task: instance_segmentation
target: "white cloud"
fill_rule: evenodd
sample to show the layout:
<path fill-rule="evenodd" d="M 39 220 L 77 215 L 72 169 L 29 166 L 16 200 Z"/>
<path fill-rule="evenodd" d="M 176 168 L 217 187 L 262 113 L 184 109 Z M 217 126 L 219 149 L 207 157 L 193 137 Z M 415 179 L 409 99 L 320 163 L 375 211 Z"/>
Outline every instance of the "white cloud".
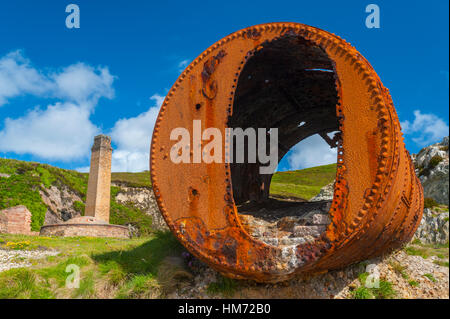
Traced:
<path fill-rule="evenodd" d="M 57 98 L 62 100 L 44 108 L 36 107 L 19 118 L 5 118 L 4 126 L 0 133 L 0 151 L 21 154 L 30 154 L 46 159 L 68 161 L 88 156 L 93 138 L 100 131 L 90 120 L 90 116 L 100 97 L 114 98 L 113 82 L 115 77 L 110 74 L 108 69 L 100 67 L 94 68 L 82 63 L 73 64 L 57 72 L 45 73 L 33 67 L 28 59 L 24 58 L 22 51 L 15 51 L 0 58 L 0 105 L 8 103 L 10 99 L 22 95 L 31 95 L 43 98 Z"/>
<path fill-rule="evenodd" d="M 299 143 L 294 146 L 287 155 L 288 162 L 291 170 L 301 169 L 334 163 L 336 163 L 337 159 L 337 148 L 332 148 L 317 134 L 316 134 L 303 140 Z"/>
<path fill-rule="evenodd" d="M 115 78 L 106 67 L 100 67 L 94 68 L 83 63 L 74 64 L 62 69 L 61 71 L 46 74 L 32 66 L 30 61 L 24 57 L 22 51 L 18 50 L 10 53 L 0 59 L 0 106 L 8 103 L 9 99 L 22 95 L 28 94 L 40 97 L 51 97 L 79 103 L 90 102 L 88 105 L 96 104 L 99 97 L 114 98 L 114 92 L 112 85 Z"/>
<path fill-rule="evenodd" d="M 158 115 L 159 109 L 164 99 L 162 96 L 155 94 L 150 99 L 155 101 L 155 105 L 150 107 L 147 111 L 135 117 L 125 119 L 121 119 L 116 122 L 110 134 L 114 143 L 116 144 L 117 149 L 113 151 L 112 162 L 112 171 L 128 171 L 133 172 L 147 170 L 149 169 L 149 154 L 151 138 L 155 122 Z"/>
<path fill-rule="evenodd" d="M 425 146 L 439 141 L 445 136 L 449 135 L 449 126 L 442 119 L 435 115 L 430 113 L 426 114 L 422 114 L 420 110 L 414 110 L 414 120 L 412 123 L 407 120 L 401 122 L 402 131 L 406 135 L 410 135 L 413 142 L 414 142 L 419 146 Z"/>
<path fill-rule="evenodd" d="M 79 158 L 88 154 L 93 138 L 100 130 L 90 122 L 88 109 L 72 103 L 57 103 L 54 105 L 49 105 L 46 110 L 35 109 L 28 112 L 25 116 L 16 119 L 6 118 L 4 124 L 4 128 L 0 133 L 0 150 L 7 152 L 13 152 L 19 154 L 32 154 L 46 159 L 61 160 L 67 161 Z"/>
<path fill-rule="evenodd" d="M 178 65 L 178 70 L 179 72 L 183 72 L 186 67 L 188 66 L 189 62 L 190 61 L 186 59 L 186 60 L 181 61 Z"/>
<path fill-rule="evenodd" d="M 86 101 L 90 101 L 96 103 L 100 97 L 105 97 L 110 99 L 114 97 L 114 90 L 112 86 L 115 77 L 110 74 L 108 69 L 103 67 L 94 68 L 82 63 L 77 63 L 66 68 L 60 73 L 51 74 L 51 77 L 55 84 L 55 96 L 62 98 L 66 98 L 81 103 Z"/>
<path fill-rule="evenodd" d="M 14 51 L 0 58 L 0 106 L 1 106 L 7 103 L 9 98 L 25 94 L 42 95 L 49 91 L 53 85 L 49 79 L 34 68 L 30 66 L 30 61 L 24 58 L 21 51 Z"/>

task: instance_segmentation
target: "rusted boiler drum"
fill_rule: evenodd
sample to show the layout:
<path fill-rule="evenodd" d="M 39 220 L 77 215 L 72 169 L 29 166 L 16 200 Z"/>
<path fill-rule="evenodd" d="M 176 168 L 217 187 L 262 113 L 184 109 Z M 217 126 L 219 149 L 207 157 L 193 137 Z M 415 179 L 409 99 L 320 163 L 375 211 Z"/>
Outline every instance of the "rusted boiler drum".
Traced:
<path fill-rule="evenodd" d="M 193 61 L 178 78 L 164 100 L 153 133 L 150 162 L 152 183 L 159 207 L 172 232 L 191 253 L 226 276 L 268 282 L 284 281 L 297 273 L 331 270 L 386 253 L 409 241 L 420 223 L 423 207 L 423 192 L 402 137 L 400 125 L 390 95 L 369 63 L 355 48 L 334 34 L 306 25 L 294 23 L 271 23 L 250 27 L 231 34 L 214 44 Z M 278 162 L 296 143 L 318 133 L 337 151 L 337 167 L 333 201 L 329 202 L 288 201 L 271 197 L 269 191 L 272 174 L 260 174 L 259 168 L 264 166 L 259 155 L 256 163 L 198 161 L 199 153 L 203 154 L 210 139 L 198 136 L 196 125 L 203 130 L 216 127 L 224 138 L 227 128 L 278 128 Z M 179 139 L 170 138 L 176 128 L 184 128 L 190 133 L 189 143 L 180 148 Z M 215 155 L 228 155 L 236 150 L 227 141 Z M 174 161 L 171 153 L 175 148 L 179 155 L 186 151 L 188 161 Z M 266 141 L 271 137 L 268 130 Z"/>

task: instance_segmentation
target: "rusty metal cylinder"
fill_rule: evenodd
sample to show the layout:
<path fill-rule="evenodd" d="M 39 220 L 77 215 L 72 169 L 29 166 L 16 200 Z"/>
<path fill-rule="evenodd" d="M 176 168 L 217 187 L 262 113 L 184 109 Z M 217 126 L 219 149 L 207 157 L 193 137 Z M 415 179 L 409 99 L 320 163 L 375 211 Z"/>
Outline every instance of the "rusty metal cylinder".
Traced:
<path fill-rule="evenodd" d="M 369 63 L 355 48 L 334 34 L 306 25 L 294 23 L 271 23 L 250 27 L 231 34 L 212 45 L 195 59 L 178 78 L 163 102 L 153 133 L 150 164 L 152 185 L 160 210 L 170 229 L 184 246 L 194 255 L 226 276 L 251 279 L 262 282 L 274 282 L 288 279 L 298 273 L 320 272 L 338 268 L 397 249 L 410 240 L 420 222 L 423 208 L 423 192 L 402 137 L 400 125 L 390 95 Z M 224 136 L 227 127 L 278 127 L 280 144 L 278 158 L 282 158 L 291 147 L 308 136 L 336 131 L 337 167 L 334 195 L 328 214 L 331 221 L 320 235 L 312 241 L 289 245 L 271 245 L 252 236 L 239 217 L 238 204 L 250 200 L 262 201 L 267 199 L 271 176 L 260 176 L 253 165 L 195 162 L 193 158 L 206 142 L 202 141 L 197 145 L 194 136 L 188 146 L 190 163 L 174 163 L 170 153 L 176 141 L 170 138 L 174 128 L 184 128 L 193 135 L 196 123 L 203 128 L 217 128 Z M 229 153 L 229 145 L 223 143 L 222 154 Z M 309 124 L 301 127 L 293 124 L 299 121 Z"/>

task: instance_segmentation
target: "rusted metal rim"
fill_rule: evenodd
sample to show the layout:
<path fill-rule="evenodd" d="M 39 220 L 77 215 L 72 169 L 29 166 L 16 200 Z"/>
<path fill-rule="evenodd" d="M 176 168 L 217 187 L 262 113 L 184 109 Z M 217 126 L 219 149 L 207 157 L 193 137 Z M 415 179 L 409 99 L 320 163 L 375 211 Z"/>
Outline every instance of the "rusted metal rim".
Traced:
<path fill-rule="evenodd" d="M 312 27 L 295 23 L 270 23 L 247 28 L 231 34 L 211 46 L 189 65 L 177 80 L 165 98 L 155 125 L 151 148 L 151 180 L 159 207 L 170 229 L 187 249 L 199 258 L 227 276 L 253 279 L 259 281 L 277 281 L 286 279 L 300 272 L 313 272 L 333 269 L 395 249 L 411 238 L 420 221 L 423 207 L 423 194 L 402 139 L 399 122 L 389 93 L 369 63 L 349 44 L 334 34 Z M 321 48 L 333 62 L 339 99 L 336 110 L 342 136 L 338 149 L 336 183 L 333 201 L 329 213 L 332 220 L 325 233 L 313 243 L 281 248 L 268 245 L 251 237 L 241 226 L 234 203 L 229 164 L 174 164 L 170 159 L 169 152 L 174 142 L 170 140 L 170 131 L 176 127 L 184 127 L 192 132 L 194 119 L 201 120 L 204 127 L 217 127 L 223 132 L 232 113 L 237 80 L 248 57 L 264 43 L 287 35 L 302 38 Z M 223 151 L 227 152 L 226 144 Z"/>

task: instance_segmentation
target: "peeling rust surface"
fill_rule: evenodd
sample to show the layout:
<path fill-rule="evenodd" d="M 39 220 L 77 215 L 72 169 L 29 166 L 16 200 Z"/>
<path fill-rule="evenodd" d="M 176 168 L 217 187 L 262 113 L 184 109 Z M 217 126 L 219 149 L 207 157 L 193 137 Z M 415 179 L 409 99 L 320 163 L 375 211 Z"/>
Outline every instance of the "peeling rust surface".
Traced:
<path fill-rule="evenodd" d="M 262 282 L 274 282 L 288 279 L 298 273 L 312 273 L 335 269 L 397 249 L 410 240 L 421 220 L 423 207 L 423 191 L 403 141 L 399 121 L 388 90 L 384 86 L 368 61 L 349 44 L 334 34 L 306 25 L 294 23 L 271 23 L 250 27 L 234 33 L 215 43 L 190 64 L 173 85 L 162 105 L 153 134 L 150 163 L 152 183 L 159 207 L 172 232 L 189 251 L 215 269 L 229 277 L 251 279 Z M 222 163 L 176 164 L 170 160 L 169 152 L 174 142 L 169 139 L 172 128 L 184 127 L 193 132 L 193 120 L 201 120 L 203 129 L 210 127 L 219 128 L 224 136 L 226 127 L 279 127 L 279 160 L 295 144 L 313 134 L 321 135 L 330 146 L 337 148 L 337 168 L 333 199 L 328 212 L 330 221 L 325 231 L 311 241 L 296 244 L 275 246 L 254 238 L 239 217 L 238 205 L 249 200 L 264 203 L 268 198 L 271 175 L 257 175 L 258 166 Z M 227 145 L 223 145 L 223 155 L 229 150 Z M 327 136 L 331 132 L 338 132 L 332 137 Z"/>

